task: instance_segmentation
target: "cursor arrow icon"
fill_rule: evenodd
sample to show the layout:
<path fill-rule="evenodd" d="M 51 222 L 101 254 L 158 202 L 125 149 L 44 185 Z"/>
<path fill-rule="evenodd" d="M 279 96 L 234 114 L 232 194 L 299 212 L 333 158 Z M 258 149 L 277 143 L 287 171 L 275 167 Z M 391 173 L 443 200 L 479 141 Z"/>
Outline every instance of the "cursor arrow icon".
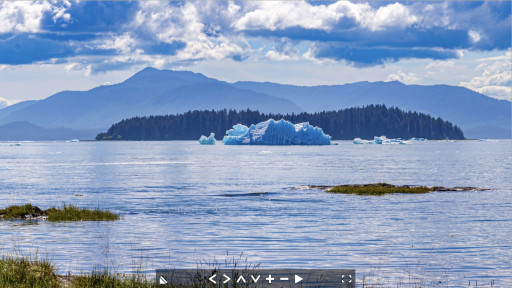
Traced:
<path fill-rule="evenodd" d="M 298 283 L 303 280 L 303 278 L 297 275 L 295 275 L 295 284 Z"/>

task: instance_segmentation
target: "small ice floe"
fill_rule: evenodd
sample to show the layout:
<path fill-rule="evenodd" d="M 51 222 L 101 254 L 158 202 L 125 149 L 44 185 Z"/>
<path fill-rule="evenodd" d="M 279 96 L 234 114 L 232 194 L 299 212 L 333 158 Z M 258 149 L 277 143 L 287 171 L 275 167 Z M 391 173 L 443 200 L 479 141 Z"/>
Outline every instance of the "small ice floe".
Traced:
<path fill-rule="evenodd" d="M 355 138 L 353 141 L 354 144 L 378 144 L 382 145 L 395 144 L 412 144 L 413 142 L 422 141 L 426 141 L 426 139 L 422 138 L 414 138 L 414 137 L 408 140 L 404 140 L 400 138 L 396 138 L 396 139 L 392 138 L 390 139 L 385 136 L 374 136 L 374 140 L 364 140 L 360 138 Z"/>
<path fill-rule="evenodd" d="M 422 142 L 427 140 L 424 138 L 418 138 L 414 137 L 408 140 L 411 141 L 419 141 Z"/>
<path fill-rule="evenodd" d="M 356 138 L 353 140 L 353 144 L 375 144 L 375 142 L 370 140 L 364 140 L 360 138 Z"/>
<path fill-rule="evenodd" d="M 265 151 L 260 151 L 259 154 L 272 154 L 273 152 L 272 151 L 264 150 Z"/>
<path fill-rule="evenodd" d="M 214 133 L 210 133 L 209 137 L 207 137 L 203 135 L 200 137 L 199 142 L 202 145 L 215 145 L 216 141 L 215 139 L 215 135 Z"/>
<path fill-rule="evenodd" d="M 78 139 L 74 139 L 66 141 L 68 143 L 76 143 L 81 141 Z"/>
<path fill-rule="evenodd" d="M 290 187 L 287 189 L 292 190 L 307 190 L 312 189 L 311 186 L 305 185 L 300 185 L 296 187 Z"/>

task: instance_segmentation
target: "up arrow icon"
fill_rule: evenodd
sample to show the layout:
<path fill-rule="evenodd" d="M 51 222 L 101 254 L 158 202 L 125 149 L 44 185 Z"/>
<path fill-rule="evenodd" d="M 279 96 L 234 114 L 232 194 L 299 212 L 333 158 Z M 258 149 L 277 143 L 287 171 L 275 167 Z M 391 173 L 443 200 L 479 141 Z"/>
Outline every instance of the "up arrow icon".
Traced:
<path fill-rule="evenodd" d="M 302 281 L 303 279 L 303 278 L 297 275 L 295 275 L 295 284 L 296 284 Z"/>

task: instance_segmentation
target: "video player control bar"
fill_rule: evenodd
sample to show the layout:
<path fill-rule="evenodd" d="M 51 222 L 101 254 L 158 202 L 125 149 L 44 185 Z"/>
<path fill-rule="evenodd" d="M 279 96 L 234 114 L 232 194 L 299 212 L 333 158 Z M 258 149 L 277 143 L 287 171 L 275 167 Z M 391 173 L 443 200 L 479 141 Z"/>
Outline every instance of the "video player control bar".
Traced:
<path fill-rule="evenodd" d="M 355 269 L 251 269 L 158 269 L 156 272 L 156 280 L 160 287 L 263 287 L 267 288 L 290 287 L 310 287 L 355 288 Z"/>

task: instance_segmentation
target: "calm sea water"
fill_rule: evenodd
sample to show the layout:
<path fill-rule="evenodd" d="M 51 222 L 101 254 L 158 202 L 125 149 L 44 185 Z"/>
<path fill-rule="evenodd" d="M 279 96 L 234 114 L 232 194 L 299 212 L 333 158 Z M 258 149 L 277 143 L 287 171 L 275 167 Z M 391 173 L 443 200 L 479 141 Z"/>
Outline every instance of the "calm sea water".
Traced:
<path fill-rule="evenodd" d="M 511 246 L 511 179 L 512 141 L 471 141 L 449 142 L 431 141 L 409 145 L 357 145 L 342 141 L 338 145 L 305 147 L 275 146 L 202 146 L 190 141 L 164 142 L 32 142 L 13 147 L 13 143 L 0 142 L 0 207 L 30 202 L 44 209 L 70 203 L 82 207 L 109 209 L 121 215 L 122 220 L 113 222 L 52 223 L 45 221 L 0 221 L 0 250 L 3 255 L 11 255 L 15 247 L 25 253 L 36 251 L 54 261 L 62 273 L 89 271 L 95 266 L 109 267 L 119 272 L 129 272 L 142 263 L 144 269 L 194 267 L 198 261 L 220 261 L 242 253 L 252 263 L 265 268 L 356 268 L 359 280 L 364 275 L 385 284 L 421 278 L 425 286 L 445 285 L 467 287 L 469 281 L 477 281 L 481 285 L 494 280 L 495 287 L 512 287 Z M 315 190 L 291 190 L 300 185 L 327 185 L 376 182 L 400 184 L 486 187 L 491 191 L 434 193 L 419 195 L 393 195 L 374 197 L 330 194 Z"/>

